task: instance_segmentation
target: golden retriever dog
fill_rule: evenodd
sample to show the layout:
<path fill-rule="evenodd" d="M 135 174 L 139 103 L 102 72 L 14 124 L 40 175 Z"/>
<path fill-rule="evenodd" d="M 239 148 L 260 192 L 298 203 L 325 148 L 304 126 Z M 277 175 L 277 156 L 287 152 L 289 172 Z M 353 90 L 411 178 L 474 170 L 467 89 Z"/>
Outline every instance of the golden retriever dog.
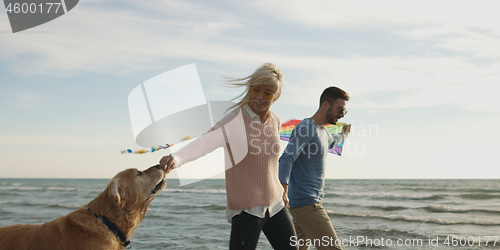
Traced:
<path fill-rule="evenodd" d="M 106 189 L 84 207 L 52 221 L 41 225 L 14 225 L 0 228 L 0 250 L 6 250 L 117 250 L 125 249 L 134 231 L 143 219 L 150 202 L 155 198 L 157 193 L 166 187 L 166 183 L 164 170 L 158 164 L 143 171 L 135 169 L 127 169 L 117 174 L 108 184 Z"/>

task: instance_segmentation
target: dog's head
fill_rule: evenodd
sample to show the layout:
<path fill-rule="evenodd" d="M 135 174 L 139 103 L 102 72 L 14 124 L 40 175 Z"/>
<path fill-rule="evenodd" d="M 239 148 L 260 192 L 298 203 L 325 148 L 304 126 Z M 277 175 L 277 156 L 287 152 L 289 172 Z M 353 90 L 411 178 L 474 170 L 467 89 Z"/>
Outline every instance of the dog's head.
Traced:
<path fill-rule="evenodd" d="M 117 174 L 109 183 L 107 189 L 111 198 L 112 198 L 117 206 L 122 208 L 127 207 L 130 209 L 141 208 L 141 207 L 145 209 L 156 196 L 158 192 L 165 188 L 166 185 L 165 174 L 162 168 L 158 165 L 149 168 L 143 171 L 136 169 L 127 169 Z"/>
<path fill-rule="evenodd" d="M 130 235 L 143 219 L 149 205 L 159 192 L 166 187 L 165 172 L 158 164 L 143 171 L 135 169 L 127 169 L 117 174 L 108 184 L 107 188 L 97 197 L 87 205 L 92 211 L 106 217 L 120 228 L 126 235 Z"/>

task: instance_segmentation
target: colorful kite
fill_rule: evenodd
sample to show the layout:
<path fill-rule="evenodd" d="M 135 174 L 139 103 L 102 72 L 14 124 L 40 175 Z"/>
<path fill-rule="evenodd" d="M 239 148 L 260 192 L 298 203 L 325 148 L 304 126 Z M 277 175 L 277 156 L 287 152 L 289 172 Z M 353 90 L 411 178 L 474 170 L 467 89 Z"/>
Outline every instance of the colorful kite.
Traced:
<path fill-rule="evenodd" d="M 151 152 L 152 153 L 158 151 L 162 149 L 166 149 L 174 145 L 175 144 L 164 144 L 166 145 L 161 145 L 156 147 L 152 147 L 149 149 L 131 150 L 132 149 L 121 150 L 121 153 L 124 154 L 142 154 Z"/>
<path fill-rule="evenodd" d="M 280 132 L 280 139 L 285 141 L 289 141 L 289 139 L 294 128 L 302 120 L 292 119 L 281 125 Z M 121 150 L 121 154 L 142 154 L 151 152 L 152 153 L 158 151 L 162 149 L 166 149 L 171 147 L 175 144 L 166 144 L 148 149 L 133 150 L 131 149 Z M 348 125 L 345 123 L 338 123 L 335 125 L 328 124 L 327 129 L 330 134 L 342 134 L 342 127 Z M 329 149 L 329 152 L 340 156 L 342 153 L 343 142 L 331 149 Z M 182 139 L 182 141 L 191 139 L 191 137 L 187 136 Z"/>
<path fill-rule="evenodd" d="M 156 147 L 152 147 L 149 149 L 132 150 L 132 149 L 121 150 L 121 153 L 124 154 L 142 154 L 151 152 L 152 153 L 158 151 L 162 149 L 167 149 L 175 145 L 173 144 L 165 144 Z M 180 140 L 183 141 L 190 140 L 191 138 L 190 136 L 186 136 Z"/>
<path fill-rule="evenodd" d="M 293 119 L 292 119 L 281 125 L 280 132 L 280 139 L 285 141 L 289 141 L 289 139 L 294 128 L 297 124 L 301 122 L 301 120 Z M 338 123 L 335 125 L 328 124 L 327 127 L 327 131 L 331 134 L 341 134 L 342 132 L 342 127 L 348 125 L 345 123 Z M 329 148 L 329 152 L 333 154 L 341 156 L 342 152 L 343 142 L 330 149 Z"/>

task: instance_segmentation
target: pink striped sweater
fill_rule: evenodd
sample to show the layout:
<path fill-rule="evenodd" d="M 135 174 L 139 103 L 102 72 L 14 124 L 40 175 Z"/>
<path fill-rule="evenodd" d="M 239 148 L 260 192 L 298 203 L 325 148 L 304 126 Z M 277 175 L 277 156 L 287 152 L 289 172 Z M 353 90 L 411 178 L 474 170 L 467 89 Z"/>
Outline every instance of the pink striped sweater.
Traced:
<path fill-rule="evenodd" d="M 225 173 L 227 200 L 227 205 L 230 210 L 242 209 L 259 206 L 268 206 L 280 199 L 283 193 L 283 188 L 278 178 L 278 161 L 280 154 L 279 130 L 280 122 L 275 113 L 263 123 L 255 122 L 241 113 L 241 109 L 236 109 L 227 115 L 206 133 L 176 152 L 175 155 L 179 157 L 180 165 L 197 159 L 211 152 L 220 147 L 225 147 Z M 230 126 L 238 119 L 243 122 L 244 126 Z"/>

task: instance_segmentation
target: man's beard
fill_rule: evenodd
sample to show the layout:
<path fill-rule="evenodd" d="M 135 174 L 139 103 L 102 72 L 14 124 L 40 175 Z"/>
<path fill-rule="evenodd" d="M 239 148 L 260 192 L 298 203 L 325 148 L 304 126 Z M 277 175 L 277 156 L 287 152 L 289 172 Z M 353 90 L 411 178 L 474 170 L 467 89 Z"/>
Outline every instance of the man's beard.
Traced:
<path fill-rule="evenodd" d="M 335 118 L 336 117 L 329 112 L 326 112 L 326 115 L 327 123 L 334 125 L 336 124 Z"/>

